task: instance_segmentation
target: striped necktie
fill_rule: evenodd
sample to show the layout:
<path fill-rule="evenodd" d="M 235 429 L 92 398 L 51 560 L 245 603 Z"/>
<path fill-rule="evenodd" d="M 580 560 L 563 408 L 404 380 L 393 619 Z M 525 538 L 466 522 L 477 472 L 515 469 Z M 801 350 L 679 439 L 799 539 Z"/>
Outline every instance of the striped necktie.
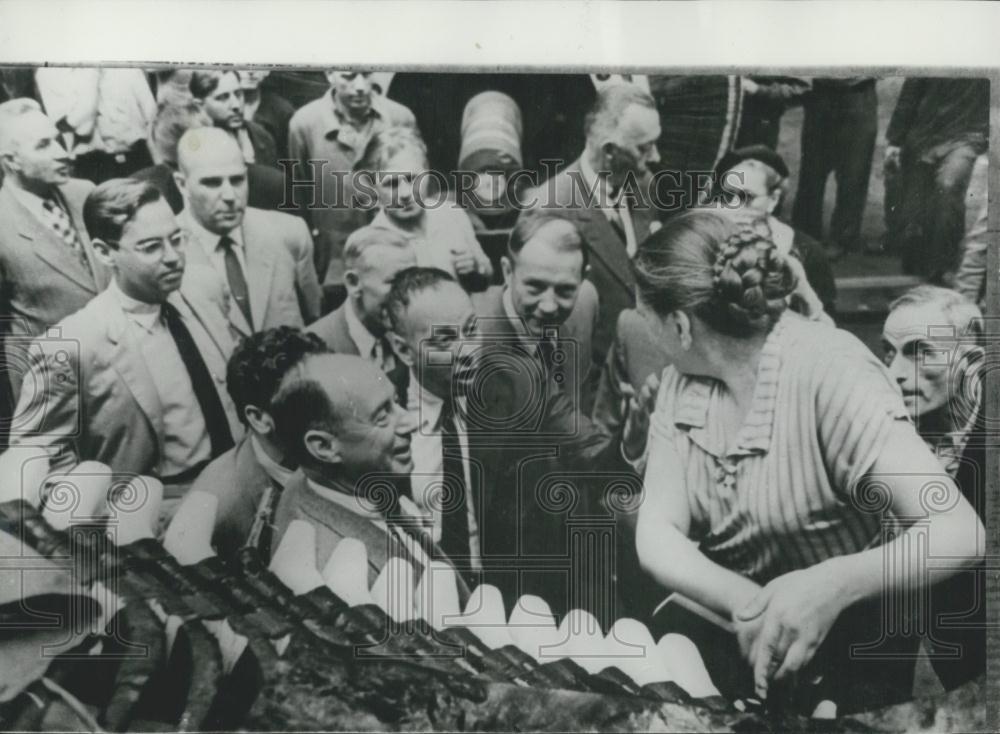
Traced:
<path fill-rule="evenodd" d="M 58 237 L 78 255 L 82 257 L 82 244 L 75 228 L 66 212 L 54 198 L 49 197 L 43 200 L 43 208 L 48 217 L 48 224 L 54 230 Z"/>

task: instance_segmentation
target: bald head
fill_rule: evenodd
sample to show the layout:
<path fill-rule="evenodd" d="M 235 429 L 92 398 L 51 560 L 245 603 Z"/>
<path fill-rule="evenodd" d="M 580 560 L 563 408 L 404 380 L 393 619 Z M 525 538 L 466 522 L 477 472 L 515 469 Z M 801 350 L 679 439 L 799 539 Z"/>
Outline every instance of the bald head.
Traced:
<path fill-rule="evenodd" d="M 185 207 L 196 221 L 209 231 L 219 235 L 225 235 L 241 224 L 248 198 L 247 169 L 242 154 L 234 136 L 220 128 L 205 127 L 188 130 L 180 139 L 177 153 L 179 170 L 173 176 L 185 200 Z"/>
<path fill-rule="evenodd" d="M 414 425 L 407 412 L 395 404 L 395 391 L 389 379 L 368 361 L 353 355 L 324 353 L 307 357 L 285 380 L 274 401 L 274 414 L 277 430 L 287 441 L 295 458 L 304 466 L 321 472 L 335 466 L 340 474 L 356 478 L 372 472 L 406 473 L 412 470 L 409 444 Z"/>
<path fill-rule="evenodd" d="M 180 139 L 177 152 L 179 169 L 184 173 L 188 173 L 199 168 L 226 165 L 240 165 L 245 169 L 245 162 L 235 137 L 223 129 L 211 127 L 189 129 Z"/>

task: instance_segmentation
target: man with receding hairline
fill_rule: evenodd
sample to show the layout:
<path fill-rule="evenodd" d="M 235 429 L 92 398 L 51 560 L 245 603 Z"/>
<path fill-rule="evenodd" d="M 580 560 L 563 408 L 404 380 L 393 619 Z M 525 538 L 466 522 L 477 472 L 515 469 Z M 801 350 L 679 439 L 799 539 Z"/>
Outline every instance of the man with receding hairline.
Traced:
<path fill-rule="evenodd" d="M 545 209 L 554 209 L 577 224 L 590 257 L 590 268 L 587 276 L 601 295 L 600 319 L 593 340 L 598 370 L 611 344 L 618 315 L 625 308 L 634 307 L 635 282 L 630 267 L 630 258 L 636 248 L 650 233 L 656 214 L 649 201 L 650 167 L 660 161 L 656 143 L 661 133 L 658 110 L 650 94 L 634 84 L 623 83 L 604 86 L 598 91 L 596 102 L 584 121 L 586 145 L 580 158 L 522 198 Z"/>
<path fill-rule="evenodd" d="M 216 270 L 230 292 L 229 320 L 235 334 L 245 336 L 259 330 L 284 325 L 300 327 L 319 316 L 320 290 L 312 264 L 311 240 L 303 222 L 292 215 L 247 208 L 247 167 L 236 141 L 225 131 L 215 128 L 195 128 L 184 133 L 178 147 L 178 171 L 173 175 L 186 203 L 178 219 L 190 235 L 189 257 L 191 262 L 210 266 Z"/>
<path fill-rule="evenodd" d="M 345 573 L 365 573 L 364 586 L 369 588 L 389 558 L 400 557 L 412 563 L 418 580 L 432 557 L 448 560 L 420 525 L 419 512 L 406 496 L 382 493 L 381 487 L 407 479 L 413 468 L 411 438 L 416 426 L 406 409 L 396 403 L 392 384 L 364 358 L 342 354 L 307 355 L 284 382 L 272 404 L 277 433 L 285 437 L 291 458 L 301 467 L 287 483 L 275 515 L 274 549 L 278 547 L 292 520 L 305 520 L 316 529 L 316 566 L 322 570 L 336 546 L 345 538 L 359 539 L 367 549 L 368 569 L 341 569 Z M 470 590 L 458 578 L 459 592 L 464 602 Z"/>
<path fill-rule="evenodd" d="M 0 196 L 0 294 L 1 336 L 5 337 L 6 363 L 10 372 L 0 379 L 8 380 L 16 402 L 23 374 L 17 368 L 25 362 L 24 348 L 27 341 L 81 308 L 107 285 L 110 273 L 96 258 L 82 218 L 83 202 L 93 186 L 90 182 L 70 177 L 70 160 L 54 124 L 31 98 L 18 98 L 0 104 L 0 166 L 4 173 Z"/>
<path fill-rule="evenodd" d="M 405 405 L 408 382 L 408 369 L 397 357 L 387 336 L 387 323 L 383 309 L 394 276 L 403 269 L 416 265 L 416 255 L 410 243 L 404 236 L 390 229 L 367 226 L 353 232 L 346 242 L 344 253 L 345 271 L 344 277 L 349 297 L 339 308 L 309 326 L 307 330 L 320 336 L 332 352 L 360 355 L 369 360 L 389 376 L 397 390 L 397 398 Z"/>

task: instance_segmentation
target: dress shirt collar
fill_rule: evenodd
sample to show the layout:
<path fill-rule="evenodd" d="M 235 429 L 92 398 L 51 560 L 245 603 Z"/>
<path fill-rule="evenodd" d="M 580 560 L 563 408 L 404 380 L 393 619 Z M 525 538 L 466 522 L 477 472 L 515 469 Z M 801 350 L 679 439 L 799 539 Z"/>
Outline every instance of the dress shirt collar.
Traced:
<path fill-rule="evenodd" d="M 353 301 L 348 296 L 348 301 L 344 304 L 345 310 L 345 318 L 349 335 L 358 349 L 360 355 L 366 359 L 370 358 L 378 340 L 367 328 L 361 321 L 355 312 Z M 383 361 L 386 355 L 383 354 Z"/>
<path fill-rule="evenodd" d="M 219 243 L 223 236 L 229 237 L 239 249 L 243 247 L 243 240 L 241 227 L 237 226 L 224 235 L 220 235 L 210 231 L 197 221 L 192 213 L 187 218 L 187 223 L 190 237 L 198 241 L 207 256 L 211 258 L 214 253 L 218 250 Z"/>
<path fill-rule="evenodd" d="M 776 408 L 782 347 L 789 318 L 797 318 L 785 313 L 779 319 L 767 337 L 760 354 L 751 406 L 740 430 L 736 451 L 731 453 L 741 454 L 758 452 L 765 453 L 769 450 Z M 679 395 L 675 422 L 676 426 L 688 429 L 692 439 L 710 453 L 721 458 L 728 447 L 707 445 L 706 419 L 713 395 L 725 389 L 720 382 L 709 378 L 686 377 Z"/>
<path fill-rule="evenodd" d="M 594 205 L 600 208 L 613 208 L 618 206 L 622 190 L 613 193 L 609 175 L 605 173 L 598 175 L 589 162 L 587 155 L 583 155 L 580 160 L 580 167 L 583 180 L 586 186 L 586 195 L 593 191 L 593 199 Z"/>
<path fill-rule="evenodd" d="M 17 200 L 34 215 L 43 221 L 47 221 L 44 205 L 46 199 L 34 193 L 14 184 L 10 184 L 9 187 Z M 57 193 L 56 189 L 52 188 L 51 197 L 62 206 Z"/>
<path fill-rule="evenodd" d="M 148 332 L 152 332 L 160 317 L 161 311 L 161 304 L 143 302 L 126 295 L 119 287 L 116 280 L 112 279 L 108 288 L 114 295 L 121 307 L 127 318 L 143 328 Z"/>
<path fill-rule="evenodd" d="M 408 411 L 416 417 L 419 423 L 418 432 L 422 435 L 426 435 L 440 431 L 441 416 L 444 405 L 444 400 L 428 390 L 420 383 L 415 372 L 411 367 L 407 406 Z M 456 410 L 456 421 L 461 419 L 462 410 Z M 464 406 L 464 398 L 458 397 L 457 401 L 460 406 Z"/>
<path fill-rule="evenodd" d="M 267 452 L 256 435 L 250 434 L 250 445 L 256 460 L 270 478 L 281 486 L 284 487 L 294 471 L 283 466 L 272 458 Z"/>

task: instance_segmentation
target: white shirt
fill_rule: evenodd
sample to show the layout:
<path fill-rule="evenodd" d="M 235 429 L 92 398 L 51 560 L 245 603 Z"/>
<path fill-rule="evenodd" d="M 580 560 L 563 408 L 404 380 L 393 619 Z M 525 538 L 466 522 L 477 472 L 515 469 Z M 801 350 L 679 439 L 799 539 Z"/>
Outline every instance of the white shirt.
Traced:
<path fill-rule="evenodd" d="M 612 199 L 610 191 L 610 186 L 607 176 L 598 176 L 589 163 L 585 154 L 581 159 L 581 172 L 588 192 L 593 191 L 595 198 L 594 202 L 610 223 L 618 222 L 624 232 L 626 240 L 626 250 L 630 257 L 635 255 L 637 248 L 637 241 L 627 200 L 624 187 L 618 193 L 616 198 Z"/>
<path fill-rule="evenodd" d="M 250 164 L 255 163 L 255 152 L 248 132 L 245 127 L 240 127 L 236 132 L 235 136 L 246 164 Z"/>
<path fill-rule="evenodd" d="M 74 147 L 77 154 L 98 150 L 114 154 L 127 152 L 136 142 L 145 140 L 156 114 L 156 102 L 143 71 L 137 68 L 48 68 L 39 69 L 35 76 L 41 99 L 48 115 L 55 122 L 64 116 L 79 136 L 93 135 L 88 142 L 79 143 Z"/>
<path fill-rule="evenodd" d="M 294 471 L 283 466 L 272 458 L 266 451 L 256 435 L 250 434 L 250 445 L 257 462 L 269 477 L 280 486 L 284 487 Z"/>
<path fill-rule="evenodd" d="M 228 283 L 228 278 L 225 261 L 225 251 L 218 245 L 224 236 L 229 238 L 235 243 L 232 247 L 246 278 L 247 263 L 241 228 L 237 227 L 224 235 L 220 235 L 212 232 L 203 227 L 193 215 L 187 218 L 191 226 L 188 233 L 200 246 L 214 269 L 222 276 L 223 282 Z"/>
<path fill-rule="evenodd" d="M 379 368 L 383 370 L 385 356 L 383 352 L 381 340 L 375 337 L 360 320 L 355 311 L 353 301 L 349 300 L 345 305 L 345 316 L 348 333 L 362 357 L 375 363 Z"/>
<path fill-rule="evenodd" d="M 162 442 L 158 475 L 162 477 L 173 476 L 211 458 L 211 444 L 203 414 L 193 390 L 191 379 L 175 342 L 161 316 L 161 305 L 137 301 L 122 292 L 113 280 L 109 287 L 115 294 L 127 318 L 130 338 L 139 348 L 141 356 L 151 378 L 161 406 Z M 185 320 L 185 325 L 190 329 L 200 328 L 195 324 Z"/>
<path fill-rule="evenodd" d="M 442 485 L 443 465 L 441 422 L 443 400 L 425 389 L 411 370 L 407 407 L 418 426 L 411 439 L 411 450 L 414 466 L 411 478 L 411 483 L 414 500 L 422 515 L 432 520 L 432 537 L 436 544 L 440 542 L 442 533 L 441 512 L 435 508 L 432 498 Z M 466 506 L 469 525 L 470 547 L 474 569 L 481 568 L 478 524 L 475 510 L 467 434 L 461 410 L 455 414 L 455 423 L 461 452 L 466 491 Z"/>

